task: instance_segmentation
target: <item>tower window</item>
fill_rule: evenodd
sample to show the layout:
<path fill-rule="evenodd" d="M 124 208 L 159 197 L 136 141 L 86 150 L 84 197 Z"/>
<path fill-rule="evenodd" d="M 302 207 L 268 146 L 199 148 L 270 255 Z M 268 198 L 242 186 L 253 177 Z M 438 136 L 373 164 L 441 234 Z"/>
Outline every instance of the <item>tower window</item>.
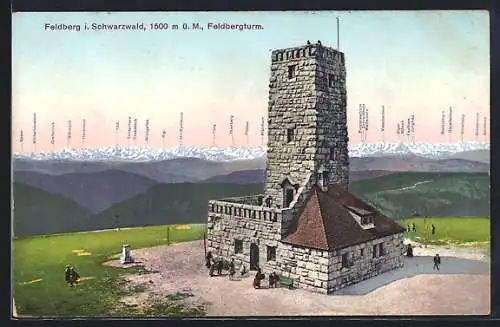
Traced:
<path fill-rule="evenodd" d="M 286 188 L 288 189 L 285 189 L 285 200 L 284 207 L 288 208 L 293 200 L 294 196 L 294 190 L 290 188 Z"/>
<path fill-rule="evenodd" d="M 292 142 L 294 139 L 294 128 L 288 128 L 287 131 L 287 142 Z"/>
<path fill-rule="evenodd" d="M 334 85 L 334 76 L 333 74 L 329 74 L 328 77 L 328 85 L 329 87 L 333 87 Z"/>
<path fill-rule="evenodd" d="M 290 65 L 292 66 L 288 66 L 288 78 L 291 79 L 295 77 L 296 75 L 296 65 Z"/>
<path fill-rule="evenodd" d="M 331 148 L 330 151 L 330 158 L 332 161 L 336 161 L 337 159 L 337 153 L 334 148 Z"/>

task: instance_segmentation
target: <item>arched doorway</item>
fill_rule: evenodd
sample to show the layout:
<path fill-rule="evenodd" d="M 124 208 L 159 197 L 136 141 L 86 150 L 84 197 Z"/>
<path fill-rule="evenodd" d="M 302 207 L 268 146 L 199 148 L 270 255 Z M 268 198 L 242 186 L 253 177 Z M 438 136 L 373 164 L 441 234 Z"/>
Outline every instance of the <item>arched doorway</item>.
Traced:
<path fill-rule="evenodd" d="M 250 248 L 250 270 L 257 270 L 259 266 L 259 248 L 255 243 L 251 243 Z"/>

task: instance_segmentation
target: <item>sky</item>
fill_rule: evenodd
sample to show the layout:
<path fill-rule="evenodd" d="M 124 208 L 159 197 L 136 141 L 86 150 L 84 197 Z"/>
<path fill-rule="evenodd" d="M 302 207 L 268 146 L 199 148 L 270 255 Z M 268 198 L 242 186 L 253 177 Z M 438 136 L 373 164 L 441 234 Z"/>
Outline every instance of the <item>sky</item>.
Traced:
<path fill-rule="evenodd" d="M 415 113 L 415 141 L 420 142 L 449 142 L 450 135 L 440 135 L 442 111 L 453 107 L 453 124 L 452 143 L 460 140 L 461 114 L 465 115 L 464 140 L 475 140 L 476 113 L 481 112 L 479 140 L 483 140 L 483 117 L 487 117 L 490 109 L 489 16 L 488 11 L 377 11 L 327 12 L 216 12 L 14 13 L 12 20 L 12 127 L 14 152 L 49 151 L 67 146 L 67 121 L 72 120 L 72 136 L 70 144 L 72 148 L 111 146 L 115 144 L 160 147 L 178 146 L 180 113 L 184 115 L 183 145 L 211 146 L 212 142 L 212 125 L 217 124 L 216 145 L 232 146 L 229 130 L 230 115 L 234 115 L 234 141 L 237 146 L 261 146 L 260 127 L 261 117 L 266 117 L 271 56 L 271 50 L 304 45 L 309 40 L 336 48 L 337 39 L 336 16 L 340 22 L 340 49 L 346 57 L 348 130 L 351 143 L 359 143 L 361 139 L 358 129 L 359 104 L 365 104 L 369 113 L 368 142 L 381 142 L 381 105 L 385 106 L 386 125 L 383 137 L 387 143 L 401 140 L 396 133 L 396 124 Z M 263 29 L 245 30 L 216 30 L 207 28 L 207 23 L 258 24 Z M 91 30 L 92 24 L 144 24 L 147 30 Z M 127 140 L 128 116 L 138 119 L 137 141 Z M 50 30 L 50 24 L 80 25 L 80 30 Z M 203 30 L 182 30 L 182 23 L 199 23 Z M 33 143 L 33 115 L 37 115 L 36 149 Z M 167 23 L 168 29 L 150 29 L 152 23 Z M 82 142 L 82 119 L 86 119 L 86 141 Z M 149 119 L 149 141 L 145 140 L 145 121 Z M 50 142 L 52 121 L 55 125 L 54 146 Z M 249 122 L 249 137 L 244 136 L 245 123 Z M 116 120 L 121 123 L 117 134 L 115 128 Z M 179 24 L 179 30 L 172 30 L 172 24 Z M 22 130 L 25 142 L 19 142 Z M 160 136 L 166 130 L 165 140 Z"/>

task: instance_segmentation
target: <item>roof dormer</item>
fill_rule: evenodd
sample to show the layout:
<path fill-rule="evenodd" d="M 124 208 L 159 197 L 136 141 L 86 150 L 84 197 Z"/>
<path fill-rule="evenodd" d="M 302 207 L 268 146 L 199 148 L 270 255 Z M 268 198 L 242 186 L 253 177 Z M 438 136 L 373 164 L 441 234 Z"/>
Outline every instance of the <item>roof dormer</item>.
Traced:
<path fill-rule="evenodd" d="M 350 214 L 363 229 L 370 229 L 375 227 L 374 220 L 374 212 L 353 206 L 347 205 L 343 206 L 347 209 Z"/>

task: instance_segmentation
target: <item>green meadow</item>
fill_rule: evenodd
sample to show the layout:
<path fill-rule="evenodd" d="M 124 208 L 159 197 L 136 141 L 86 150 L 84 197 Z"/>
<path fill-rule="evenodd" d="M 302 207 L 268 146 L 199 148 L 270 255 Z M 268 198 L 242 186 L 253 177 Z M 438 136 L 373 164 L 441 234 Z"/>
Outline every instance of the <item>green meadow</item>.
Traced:
<path fill-rule="evenodd" d="M 24 315 L 38 317 L 74 317 L 145 316 L 196 316 L 203 315 L 203 309 L 185 307 L 181 302 L 169 299 L 144 310 L 122 304 L 118 299 L 138 291 L 124 287 L 124 280 L 120 276 L 126 272 L 122 269 L 105 266 L 102 263 L 119 254 L 123 244 L 130 244 L 132 249 L 154 246 L 168 243 L 172 243 L 202 239 L 205 228 L 204 224 L 179 226 L 172 225 L 168 234 L 166 225 L 139 228 L 29 237 L 15 239 L 13 243 L 13 291 L 18 315 Z M 67 264 L 73 265 L 82 278 L 81 282 L 74 287 L 69 287 L 64 280 L 64 269 Z M 140 267 L 127 268 L 126 273 L 149 273 Z"/>
<path fill-rule="evenodd" d="M 143 291 L 140 287 L 133 289 L 127 288 L 126 284 L 121 276 L 125 273 L 148 274 L 142 267 L 123 269 L 106 266 L 102 263 L 118 255 L 123 244 L 130 244 L 133 249 L 159 245 L 167 243 L 167 225 L 149 227 L 28 237 L 14 239 L 13 272 L 13 289 L 18 314 L 22 316 L 41 317 L 88 317 L 199 316 L 204 315 L 204 309 L 199 307 L 188 307 L 176 297 L 166 296 L 164 300 L 146 308 L 140 308 L 124 304 L 118 299 Z M 407 233 L 411 240 L 421 243 L 469 247 L 473 247 L 489 251 L 490 237 L 490 219 L 483 217 L 433 217 L 431 218 L 408 218 L 397 221 L 404 227 L 414 222 L 418 231 Z M 168 234 L 168 242 L 173 243 L 201 239 L 205 230 L 205 224 L 195 225 L 172 225 Z M 69 287 L 64 280 L 64 269 L 67 264 L 73 265 L 82 277 L 82 281 L 74 287 Z M 431 223 L 436 226 L 436 234 L 431 234 Z"/>
<path fill-rule="evenodd" d="M 490 243 L 490 218 L 486 217 L 439 217 L 423 218 L 419 217 L 417 218 L 409 218 L 397 221 L 405 228 L 413 223 L 415 224 L 417 231 L 408 233 L 408 237 L 415 242 L 438 245 L 448 245 L 460 247 L 470 247 L 482 249 L 489 251 Z M 435 234 L 432 234 L 432 224 L 435 224 Z"/>

